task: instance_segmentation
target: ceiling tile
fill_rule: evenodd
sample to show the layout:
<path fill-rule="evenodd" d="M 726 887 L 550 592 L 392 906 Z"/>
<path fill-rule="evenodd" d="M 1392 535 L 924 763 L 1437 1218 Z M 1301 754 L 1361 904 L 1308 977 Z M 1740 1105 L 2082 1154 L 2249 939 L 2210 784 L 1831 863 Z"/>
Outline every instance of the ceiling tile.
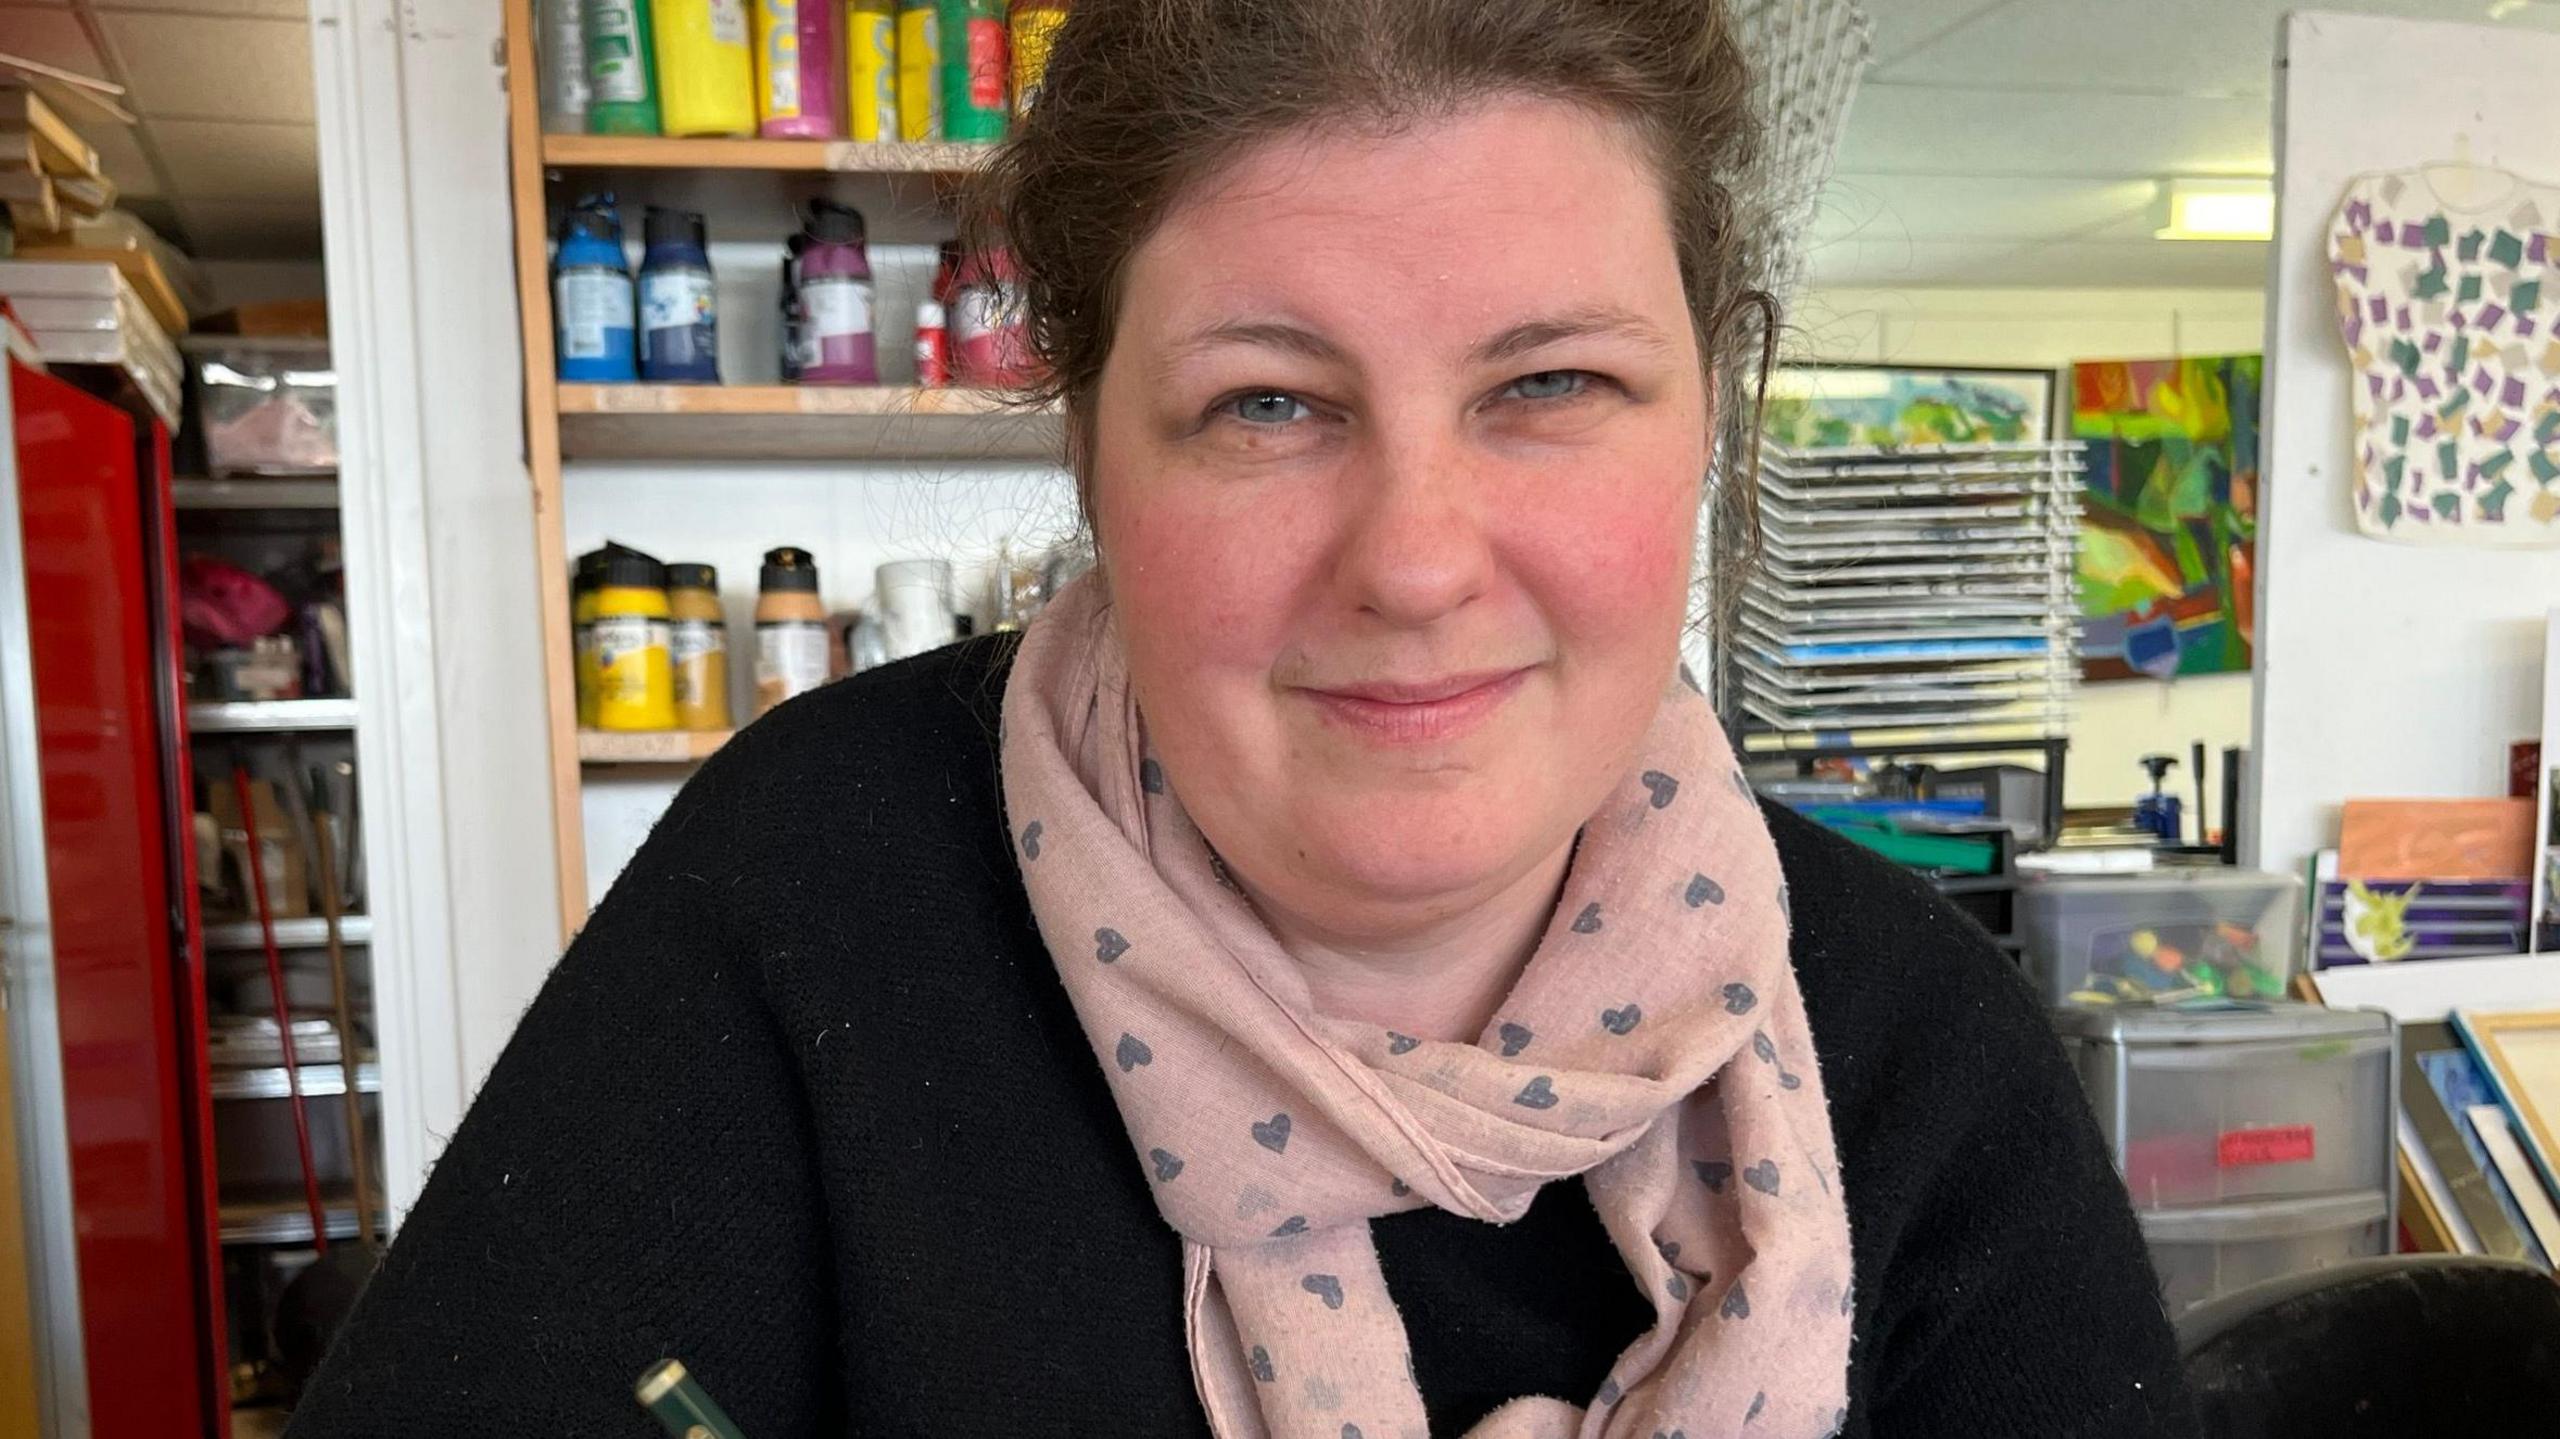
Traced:
<path fill-rule="evenodd" d="M 2114 181 L 2035 177 L 1949 177 L 1837 173 L 1819 200 L 1812 233 L 1818 241 L 1846 239 L 2061 239 L 2148 214 L 2159 187 L 2151 180 Z"/>
<path fill-rule="evenodd" d="M 2247 242 L 2173 242 L 2135 241 L 2003 242 L 1967 241 L 1838 242 L 1816 246 L 1808 256 L 1808 280 L 1818 286 L 1910 286 L 1997 287 L 2026 286 L 2152 288 L 2172 286 L 2263 287 L 2266 275 L 2266 245 Z"/>
<path fill-rule="evenodd" d="M 208 259 L 321 259 L 321 221 L 315 205 L 181 198 L 175 205 L 192 255 Z"/>
<path fill-rule="evenodd" d="M 1993 14 L 2020 4 L 2023 0 L 1883 0 L 1863 6 L 1870 18 L 1875 65 L 1886 66 L 1919 50 L 1932 41 L 1988 19 Z"/>
<path fill-rule="evenodd" d="M 103 60 L 73 12 L 64 8 L 13 4 L 0 6 L 0 48 L 23 58 L 94 78 L 109 78 Z"/>
<path fill-rule="evenodd" d="M 319 200 L 315 129 L 301 125 L 155 120 L 148 122 L 150 136 L 163 161 L 172 190 L 182 199 L 231 199 L 298 202 L 316 212 Z"/>
<path fill-rule="evenodd" d="M 1858 93 L 1836 165 L 1841 171 L 2139 178 L 2172 175 L 2266 175 L 2272 172 L 2271 107 L 2264 97 L 2189 100 L 2101 93 L 2024 93 L 1867 83 Z"/>
<path fill-rule="evenodd" d="M 83 123 L 77 127 L 98 152 L 105 172 L 123 194 L 129 196 L 159 194 L 159 182 L 133 129 L 122 124 L 102 120 L 95 124 Z"/>
<path fill-rule="evenodd" d="M 306 27 L 294 21 L 114 12 L 98 16 L 132 87 L 132 108 L 142 115 L 219 120 L 309 121 L 313 118 L 312 72 Z"/>
<path fill-rule="evenodd" d="M 2087 85 L 2191 95 L 2271 93 L 2275 39 L 2284 14 L 2302 7 L 2299 0 L 2020 0 L 1940 38 L 1877 73 L 1877 78 L 1900 82 Z M 2346 7 L 2359 13 L 2486 24 L 2491 0 L 2356 0 Z M 2560 12 L 2549 6 L 2528 6 L 2508 16 L 2508 25 L 2541 29 L 2560 28 Z"/>

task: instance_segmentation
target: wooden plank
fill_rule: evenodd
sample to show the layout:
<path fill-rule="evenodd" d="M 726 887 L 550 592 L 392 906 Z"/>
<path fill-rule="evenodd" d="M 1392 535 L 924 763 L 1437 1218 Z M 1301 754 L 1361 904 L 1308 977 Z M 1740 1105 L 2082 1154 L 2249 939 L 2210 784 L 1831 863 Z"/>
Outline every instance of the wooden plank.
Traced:
<path fill-rule="evenodd" d="M 575 459 L 869 460 L 886 461 L 1058 461 L 1063 430 L 1055 410 L 1024 407 L 995 392 L 962 388 L 588 385 L 559 386 L 561 453 Z"/>
<path fill-rule="evenodd" d="M 2338 874 L 2345 878 L 2456 881 L 2529 879 L 2533 873 L 2534 808 L 2531 799 L 2349 799 L 2343 807 Z"/>
<path fill-rule="evenodd" d="M 13 228 L 22 233 L 51 234 L 64 228 L 54 181 L 40 170 L 0 172 L 0 203 L 7 206 Z"/>
<path fill-rule="evenodd" d="M 578 735 L 578 754 L 584 764 L 693 764 L 706 759 L 731 737 L 732 731 L 674 731 L 627 733 L 581 730 Z"/>
<path fill-rule="evenodd" d="M 91 177 L 68 177 L 55 181 L 55 192 L 63 207 L 74 215 L 84 218 L 97 218 L 114 205 L 118 192 L 113 182 L 103 176 Z"/>
<path fill-rule="evenodd" d="M 54 175 L 96 177 L 101 174 L 97 152 L 39 96 L 23 86 L 0 86 L 0 148 L 15 149 L 5 138 L 8 132 L 23 131 L 33 139 L 38 162 L 47 173 Z"/>
<path fill-rule="evenodd" d="M 547 214 L 543 182 L 544 146 L 536 95 L 530 4 L 505 5 L 504 36 L 514 230 L 525 399 L 528 473 L 533 492 L 538 594 L 547 706 L 556 873 L 563 943 L 575 934 L 588 913 L 566 546 L 563 524 L 559 419 L 547 267 Z"/>
<path fill-rule="evenodd" d="M 989 146 L 958 143 L 870 143 L 843 141 L 554 134 L 540 137 L 543 163 L 556 168 L 623 169 L 738 169 L 860 174 L 958 175 L 982 169 L 990 152 Z"/>

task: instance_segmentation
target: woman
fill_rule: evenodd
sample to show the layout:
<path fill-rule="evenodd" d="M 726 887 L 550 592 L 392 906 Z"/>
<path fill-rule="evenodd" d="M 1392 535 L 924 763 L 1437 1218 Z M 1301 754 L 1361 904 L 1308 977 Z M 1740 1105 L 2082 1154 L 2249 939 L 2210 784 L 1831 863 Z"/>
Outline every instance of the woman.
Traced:
<path fill-rule="evenodd" d="M 1695 0 L 1083 0 L 1062 35 L 1040 109 L 995 170 L 1003 226 L 1025 268 L 1102 564 L 1011 647 L 976 642 L 827 689 L 750 728 L 688 787 L 529 1012 L 301 1413 L 295 1434 L 643 1433 L 628 1386 L 652 1360 L 679 1356 L 752 1435 L 1009 1433 L 1270 1436 L 2151 1435 L 2185 1432 L 2172 1348 L 2125 1198 L 2034 1001 L 1981 936 L 1910 877 L 1751 799 L 1712 715 L 1675 677 L 1716 393 L 1745 296 L 1721 170 L 1747 141 L 1742 66 L 1718 7 Z"/>

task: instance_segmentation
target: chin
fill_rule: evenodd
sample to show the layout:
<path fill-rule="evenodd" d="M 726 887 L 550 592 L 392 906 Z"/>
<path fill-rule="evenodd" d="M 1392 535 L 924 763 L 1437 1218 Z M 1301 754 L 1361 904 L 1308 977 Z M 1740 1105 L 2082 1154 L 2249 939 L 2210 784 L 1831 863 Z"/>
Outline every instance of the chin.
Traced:
<path fill-rule="evenodd" d="M 1350 802 L 1329 813 L 1305 815 L 1298 829 L 1306 843 L 1313 878 L 1344 893 L 1368 895 L 1377 903 L 1410 906 L 1445 899 L 1454 904 L 1472 903 L 1554 848 L 1543 836 L 1523 826 L 1521 806 L 1493 803 L 1490 797 L 1450 795 L 1431 799 L 1405 795 L 1384 803 L 1374 798 Z"/>

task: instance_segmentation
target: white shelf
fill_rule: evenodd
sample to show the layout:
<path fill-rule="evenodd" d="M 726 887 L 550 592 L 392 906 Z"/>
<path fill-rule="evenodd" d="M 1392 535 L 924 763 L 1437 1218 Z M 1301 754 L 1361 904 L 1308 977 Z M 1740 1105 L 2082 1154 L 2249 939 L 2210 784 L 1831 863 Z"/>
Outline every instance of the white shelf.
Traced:
<path fill-rule="evenodd" d="M 224 1245 L 310 1244 L 313 1234 L 306 1203 L 300 1200 L 225 1202 L 219 1208 L 219 1240 Z M 357 1238 L 359 1233 L 353 1201 L 347 1195 L 323 1196 L 323 1215 L 328 1236 L 332 1241 Z M 377 1233 L 387 1229 L 386 1216 L 377 1216 Z"/>
<path fill-rule="evenodd" d="M 281 1066 L 213 1070 L 208 1091 L 213 1101 L 266 1100 L 286 1099 L 292 1091 L 286 1070 Z M 306 1099 L 336 1097 L 344 1094 L 344 1080 L 340 1064 L 299 1064 L 299 1091 Z M 358 1065 L 356 1084 L 359 1093 L 379 1093 L 381 1085 L 378 1064 L 369 1062 Z"/>
<path fill-rule="evenodd" d="M 188 706 L 188 726 L 193 734 L 341 731 L 354 729 L 357 717 L 356 702 L 351 699 L 310 699 L 298 700 L 193 703 Z"/>
<path fill-rule="evenodd" d="M 254 921 L 232 921 L 204 925 L 205 949 L 210 953 L 258 951 L 263 947 L 259 924 Z M 286 949 L 323 947 L 326 943 L 326 921 L 324 917 L 278 918 L 274 923 L 278 947 Z M 370 942 L 371 925 L 369 916 L 359 914 L 342 917 L 339 928 L 343 944 L 362 945 Z"/>

